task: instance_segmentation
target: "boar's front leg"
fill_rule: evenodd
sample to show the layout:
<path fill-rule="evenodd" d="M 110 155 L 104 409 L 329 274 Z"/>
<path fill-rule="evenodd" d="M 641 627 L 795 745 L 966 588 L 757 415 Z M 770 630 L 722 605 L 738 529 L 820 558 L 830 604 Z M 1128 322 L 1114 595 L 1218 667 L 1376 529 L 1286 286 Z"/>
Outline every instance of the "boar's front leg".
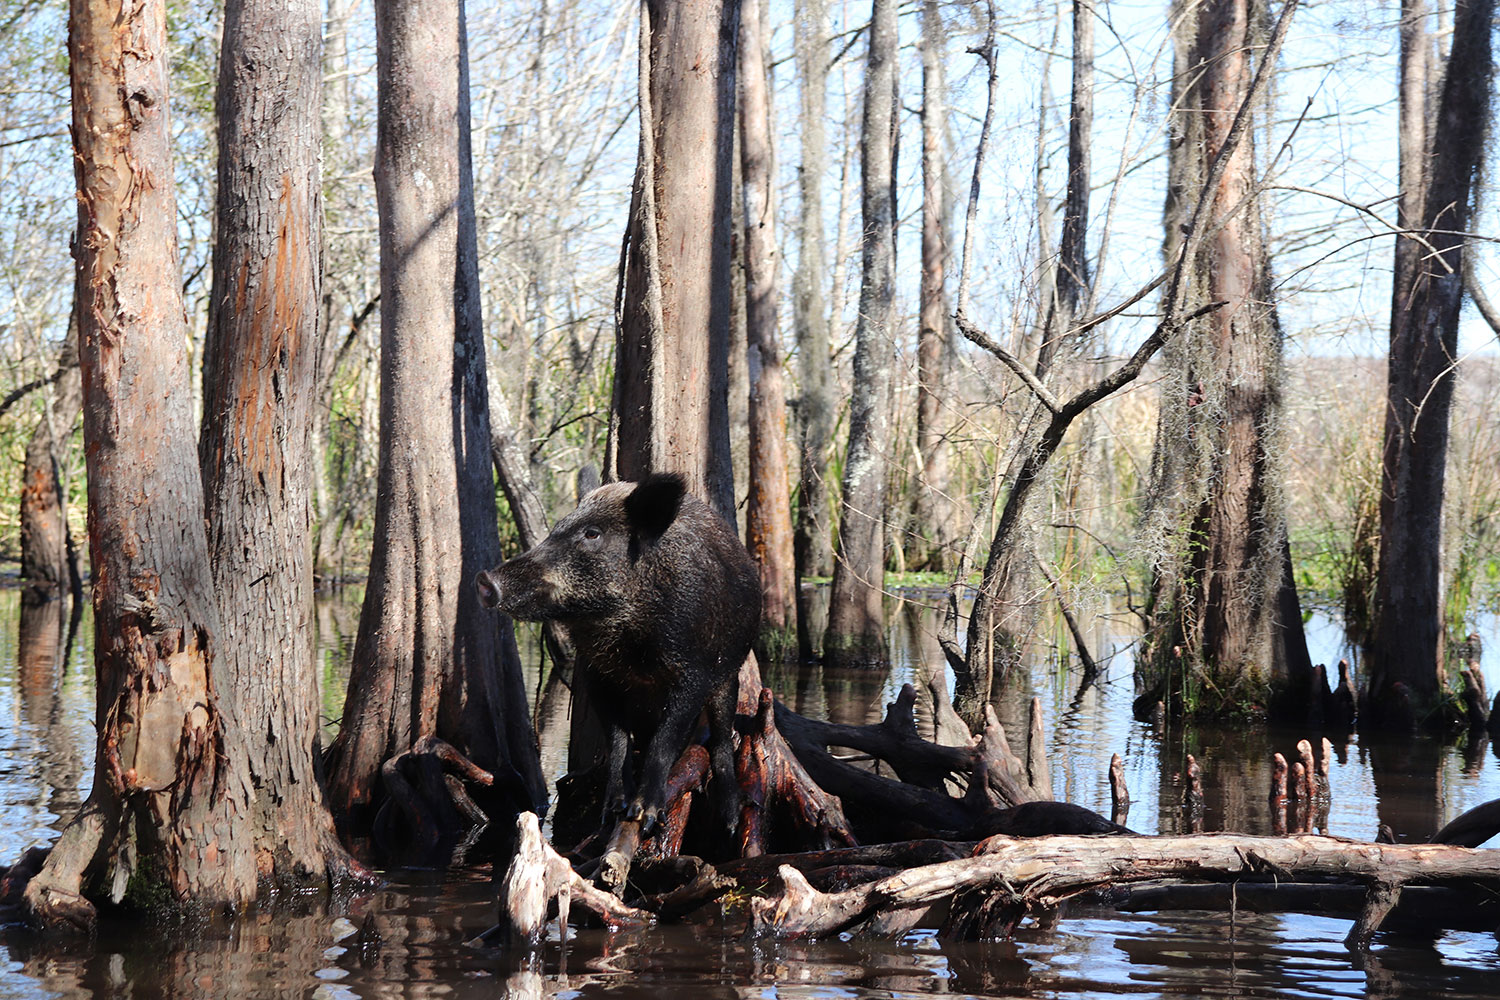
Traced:
<path fill-rule="evenodd" d="M 666 807 L 666 788 L 670 770 L 690 742 L 694 728 L 708 698 L 705 683 L 695 679 L 702 674 L 691 666 L 677 674 L 695 678 L 694 682 L 678 685 L 669 694 L 665 713 L 646 746 L 636 792 L 625 812 L 626 819 L 641 819 L 643 836 L 653 831 Z"/>

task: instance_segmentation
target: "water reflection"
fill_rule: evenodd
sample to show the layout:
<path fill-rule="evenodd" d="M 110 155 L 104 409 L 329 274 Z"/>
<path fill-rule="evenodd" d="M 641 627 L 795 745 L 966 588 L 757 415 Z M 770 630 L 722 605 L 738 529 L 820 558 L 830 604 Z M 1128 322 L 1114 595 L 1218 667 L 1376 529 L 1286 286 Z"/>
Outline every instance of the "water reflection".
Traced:
<path fill-rule="evenodd" d="M 921 932 L 898 942 L 838 941 L 804 944 L 746 940 L 732 919 L 628 934 L 581 929 L 565 946 L 554 938 L 522 969 L 497 952 L 465 945 L 494 921 L 491 874 L 393 871 L 381 891 L 332 901 L 304 897 L 177 940 L 144 936 L 141 925 L 105 923 L 96 944 L 41 949 L 32 937 L 13 929 L 0 938 L 0 996 L 422 997 L 874 997 L 1187 995 L 1192 996 L 1492 996 L 1500 964 L 1491 935 L 1453 932 L 1419 943 L 1382 935 L 1373 957 L 1353 961 L 1342 945 L 1349 921 L 1306 916 L 1188 912 L 1133 915 L 1075 905 L 1057 921 L 1024 922 L 1009 942 L 946 942 Z M 1056 795 L 1108 814 L 1110 755 L 1120 753 L 1133 800 L 1130 825 L 1144 832 L 1177 832 L 1188 827 L 1181 807 L 1187 754 L 1202 767 L 1204 828 L 1271 833 L 1276 820 L 1268 799 L 1272 752 L 1293 756 L 1297 739 L 1318 743 L 1322 734 L 1235 726 L 1157 729 L 1132 719 L 1129 621 L 1102 608 L 1087 638 L 1104 671 L 1086 690 L 1065 648 L 1036 647 L 1036 670 L 1019 677 L 996 707 L 1012 738 L 1023 736 L 1032 697 L 1041 703 Z M 79 802 L 92 769 L 94 707 L 88 621 L 70 652 L 59 607 L 24 606 L 17 591 L 0 591 L 0 719 L 0 846 L 0 863 L 15 859 L 28 844 L 49 842 Z M 1369 839 L 1383 822 L 1403 840 L 1423 839 L 1454 815 L 1500 794 L 1500 760 L 1487 740 L 1459 746 L 1355 738 L 1335 741 L 1327 832 Z M 896 656 L 888 671 L 836 671 L 771 664 L 762 673 L 785 701 L 801 713 L 857 724 L 878 721 L 903 682 L 918 686 L 918 722 L 928 732 L 934 722 L 928 684 L 952 685 L 938 644 L 934 594 L 893 605 L 889 639 Z M 361 594 L 347 592 L 318 600 L 316 618 L 325 716 L 339 715 Z M 533 645 L 523 652 L 547 774 L 555 779 L 565 764 L 570 708 L 566 690 Z M 1314 621 L 1312 637 L 1339 631 Z M 1325 662 L 1341 654 L 1334 648 L 1314 651 Z"/>

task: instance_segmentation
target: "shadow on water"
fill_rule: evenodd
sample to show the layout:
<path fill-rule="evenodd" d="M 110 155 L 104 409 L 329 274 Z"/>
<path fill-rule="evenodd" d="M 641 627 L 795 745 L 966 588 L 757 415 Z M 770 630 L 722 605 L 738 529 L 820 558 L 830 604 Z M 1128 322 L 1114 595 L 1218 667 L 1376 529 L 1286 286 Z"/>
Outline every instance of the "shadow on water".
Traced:
<path fill-rule="evenodd" d="M 44 944 L 19 927 L 0 934 L 0 997 L 505 997 L 780 998 L 1197 996 L 1202 997 L 1391 997 L 1435 993 L 1456 997 L 1495 997 L 1500 967 L 1493 935 L 1451 932 L 1421 943 L 1382 934 L 1371 957 L 1356 960 L 1342 947 L 1348 921 L 1321 917 L 1211 912 L 1123 913 L 1075 904 L 1055 918 L 1025 922 L 1008 942 L 948 942 L 920 932 L 898 941 L 773 942 L 746 938 L 731 912 L 705 923 L 620 933 L 578 929 L 564 947 L 555 935 L 519 970 L 501 953 L 464 944 L 494 921 L 494 888 L 486 871 L 391 871 L 381 890 L 346 898 L 294 897 L 233 921 L 163 937 L 135 922 L 105 921 L 94 943 Z M 1108 759 L 1119 752 L 1133 799 L 1129 825 L 1148 834 L 1189 829 L 1181 804 L 1187 753 L 1200 763 L 1204 794 L 1203 829 L 1271 833 L 1270 755 L 1322 734 L 1237 726 L 1156 729 L 1131 719 L 1131 641 L 1117 619 L 1101 613 L 1088 634 L 1103 674 L 1083 695 L 1063 644 L 1032 650 L 1033 667 L 1000 698 L 997 709 L 1009 733 L 1022 733 L 1033 697 L 1042 706 L 1056 796 L 1108 813 Z M 63 605 L 23 605 L 19 591 L 0 591 L 0 745 L 0 863 L 16 859 L 29 844 L 50 843 L 81 801 L 92 775 L 94 712 L 89 620 L 68 650 Z M 1463 746 L 1356 738 L 1337 743 L 1330 769 L 1334 797 L 1326 832 L 1367 839 L 1384 823 L 1402 840 L 1421 840 L 1454 815 L 1500 794 L 1500 759 L 1486 741 Z M 933 594 L 916 592 L 891 610 L 889 670 L 840 671 L 767 664 L 763 675 L 784 700 L 803 713 L 855 724 L 876 721 L 904 682 L 923 687 L 932 669 L 942 670 Z M 332 721 L 340 711 L 361 594 L 348 591 L 319 599 L 315 619 L 324 713 Z M 533 646 L 524 652 L 547 772 L 554 780 L 566 761 L 568 694 Z M 931 726 L 931 702 L 918 701 L 919 725 Z M 1334 662 L 1342 651 L 1330 646 L 1314 656 Z"/>

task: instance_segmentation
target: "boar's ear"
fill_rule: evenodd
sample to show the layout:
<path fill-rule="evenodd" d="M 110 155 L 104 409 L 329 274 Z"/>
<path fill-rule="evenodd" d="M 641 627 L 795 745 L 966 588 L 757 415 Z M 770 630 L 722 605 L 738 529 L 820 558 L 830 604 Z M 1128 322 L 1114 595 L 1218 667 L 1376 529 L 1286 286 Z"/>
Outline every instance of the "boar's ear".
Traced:
<path fill-rule="evenodd" d="M 685 490 L 684 480 L 680 474 L 650 474 L 623 500 L 627 519 L 632 529 L 643 538 L 654 539 L 664 533 L 677 516 Z"/>

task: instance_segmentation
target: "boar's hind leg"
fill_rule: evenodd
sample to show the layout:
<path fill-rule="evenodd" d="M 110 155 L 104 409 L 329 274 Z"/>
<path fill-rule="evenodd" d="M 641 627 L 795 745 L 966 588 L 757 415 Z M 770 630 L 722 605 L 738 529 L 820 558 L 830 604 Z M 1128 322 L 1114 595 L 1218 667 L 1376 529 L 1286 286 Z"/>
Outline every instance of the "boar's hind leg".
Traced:
<path fill-rule="evenodd" d="M 734 721 L 738 690 L 738 674 L 732 674 L 712 695 L 708 704 L 709 725 L 710 729 L 709 742 L 713 781 L 712 796 L 721 822 L 732 836 L 735 832 L 740 809 L 739 785 L 735 767 L 734 748 Z"/>
<path fill-rule="evenodd" d="M 627 789 L 630 784 L 630 742 L 628 730 L 618 722 L 611 722 L 607 724 L 608 750 L 606 761 L 606 782 L 603 807 L 603 819 L 606 826 L 627 810 Z"/>

